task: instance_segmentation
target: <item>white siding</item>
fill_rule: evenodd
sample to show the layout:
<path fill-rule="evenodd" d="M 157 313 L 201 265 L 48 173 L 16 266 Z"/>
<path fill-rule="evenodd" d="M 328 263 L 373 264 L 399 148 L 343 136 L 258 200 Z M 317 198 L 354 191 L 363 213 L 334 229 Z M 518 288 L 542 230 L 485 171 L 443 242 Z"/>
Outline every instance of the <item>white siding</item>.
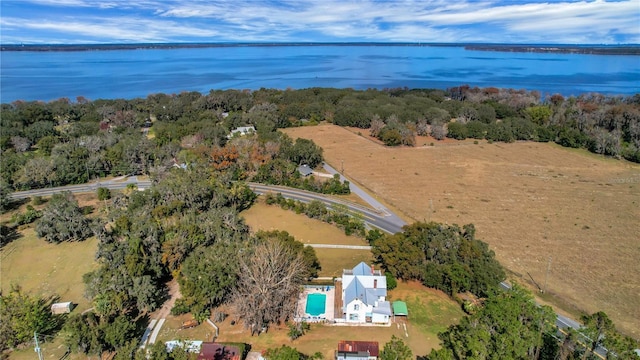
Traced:
<path fill-rule="evenodd" d="M 375 323 L 385 323 L 385 324 L 389 322 L 389 317 L 388 315 L 373 313 L 372 316 L 372 322 Z"/>
<path fill-rule="evenodd" d="M 372 307 L 365 304 L 361 300 L 356 299 L 349 303 L 346 307 L 346 311 L 345 318 L 346 322 L 353 323 L 362 323 L 366 322 L 366 314 L 372 312 Z"/>

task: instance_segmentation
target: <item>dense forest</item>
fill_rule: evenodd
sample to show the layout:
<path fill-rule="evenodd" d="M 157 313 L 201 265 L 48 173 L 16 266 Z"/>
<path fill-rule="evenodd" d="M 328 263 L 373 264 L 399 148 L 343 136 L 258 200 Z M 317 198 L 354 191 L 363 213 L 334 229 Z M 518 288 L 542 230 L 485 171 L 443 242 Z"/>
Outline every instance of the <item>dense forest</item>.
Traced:
<path fill-rule="evenodd" d="M 155 94 L 143 99 L 88 100 L 81 97 L 73 101 L 64 98 L 47 103 L 18 101 L 0 106 L 0 140 L 2 181 L 13 189 L 25 189 L 85 182 L 91 179 L 108 175 L 159 174 L 175 164 L 208 163 L 221 170 L 232 168 L 234 179 L 251 180 L 320 189 L 320 184 L 304 184 L 296 175 L 295 167 L 303 163 L 314 167 L 322 162 L 321 149 L 307 140 L 292 141 L 274 129 L 314 124 L 323 121 L 366 129 L 389 145 L 415 146 L 415 135 L 431 135 L 437 139 L 451 138 L 460 139 L 470 138 L 509 142 L 519 140 L 555 142 L 563 146 L 588 149 L 596 153 L 640 162 L 640 93 L 626 98 L 591 94 L 566 98 L 558 94 L 542 97 L 539 93 L 517 90 L 461 86 L 444 90 L 405 89 L 367 90 L 316 88 L 297 90 L 260 89 L 255 91 L 213 90 L 206 95 L 190 91 L 175 95 Z M 233 128 L 248 125 L 256 127 L 258 138 L 227 138 Z"/>
<path fill-rule="evenodd" d="M 306 164 L 313 169 L 323 162 L 322 149 L 309 140 L 303 139 L 292 140 L 284 134 L 276 131 L 277 121 L 275 104 L 262 104 L 254 106 L 239 100 L 247 97 L 240 92 L 223 92 L 224 106 L 196 104 L 207 99 L 196 93 L 181 94 L 176 97 L 163 95 L 152 96 L 146 100 L 100 100 L 91 102 L 80 99 L 75 104 L 63 99 L 46 104 L 38 102 L 6 104 L 2 105 L 1 119 L 2 133 L 0 137 L 2 175 L 1 179 L 3 191 L 18 190 L 81 183 L 106 176 L 149 175 L 156 180 L 173 167 L 205 167 L 219 173 L 230 174 L 230 180 L 252 180 L 270 184 L 285 185 L 323 193 L 349 193 L 348 186 L 331 180 L 325 181 L 311 177 L 302 178 L 297 170 L 297 165 Z M 251 125 L 257 127 L 257 136 L 229 136 L 231 130 L 242 125 Z"/>

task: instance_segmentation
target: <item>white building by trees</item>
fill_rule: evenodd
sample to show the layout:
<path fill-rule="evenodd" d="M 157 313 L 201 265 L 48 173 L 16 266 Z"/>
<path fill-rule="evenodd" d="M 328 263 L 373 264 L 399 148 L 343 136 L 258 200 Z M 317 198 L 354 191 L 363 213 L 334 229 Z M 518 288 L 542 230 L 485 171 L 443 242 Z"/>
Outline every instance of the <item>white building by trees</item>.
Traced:
<path fill-rule="evenodd" d="M 350 323 L 365 323 L 388 324 L 392 315 L 390 302 L 386 301 L 387 290 L 386 277 L 382 274 L 380 270 L 375 270 L 363 262 L 350 270 L 344 269 L 342 279 L 342 290 L 343 310 L 345 322 Z"/>

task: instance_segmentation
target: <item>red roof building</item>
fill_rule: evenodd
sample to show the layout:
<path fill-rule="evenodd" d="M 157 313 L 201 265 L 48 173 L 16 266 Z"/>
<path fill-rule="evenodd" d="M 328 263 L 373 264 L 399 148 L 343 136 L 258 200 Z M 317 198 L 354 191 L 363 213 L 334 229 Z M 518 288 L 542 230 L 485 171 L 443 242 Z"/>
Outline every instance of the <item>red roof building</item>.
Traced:
<path fill-rule="evenodd" d="M 379 353 L 379 346 L 378 342 L 354 341 L 349 341 L 341 340 L 338 345 L 338 349 L 336 352 L 336 360 L 377 360 Z"/>

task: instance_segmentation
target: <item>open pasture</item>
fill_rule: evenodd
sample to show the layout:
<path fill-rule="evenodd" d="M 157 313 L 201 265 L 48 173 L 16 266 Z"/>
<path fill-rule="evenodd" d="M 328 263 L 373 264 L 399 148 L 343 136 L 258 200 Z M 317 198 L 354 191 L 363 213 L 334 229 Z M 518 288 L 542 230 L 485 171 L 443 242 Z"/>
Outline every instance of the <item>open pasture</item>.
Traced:
<path fill-rule="evenodd" d="M 582 150 L 567 149 L 551 143 L 520 142 L 512 143 L 435 142 L 434 146 L 388 148 L 372 141 L 367 130 L 360 130 L 361 134 L 333 125 L 285 129 L 286 133 L 295 138 L 301 137 L 311 139 L 323 148 L 326 161 L 338 169 L 343 166 L 346 176 L 401 212 L 405 217 L 420 220 L 462 224 L 475 223 L 478 238 L 488 243 L 500 262 L 512 272 L 514 277 L 535 286 L 534 282 L 564 303 L 586 312 L 605 311 L 621 330 L 636 338 L 640 337 L 640 268 L 640 165 L 595 155 Z"/>

